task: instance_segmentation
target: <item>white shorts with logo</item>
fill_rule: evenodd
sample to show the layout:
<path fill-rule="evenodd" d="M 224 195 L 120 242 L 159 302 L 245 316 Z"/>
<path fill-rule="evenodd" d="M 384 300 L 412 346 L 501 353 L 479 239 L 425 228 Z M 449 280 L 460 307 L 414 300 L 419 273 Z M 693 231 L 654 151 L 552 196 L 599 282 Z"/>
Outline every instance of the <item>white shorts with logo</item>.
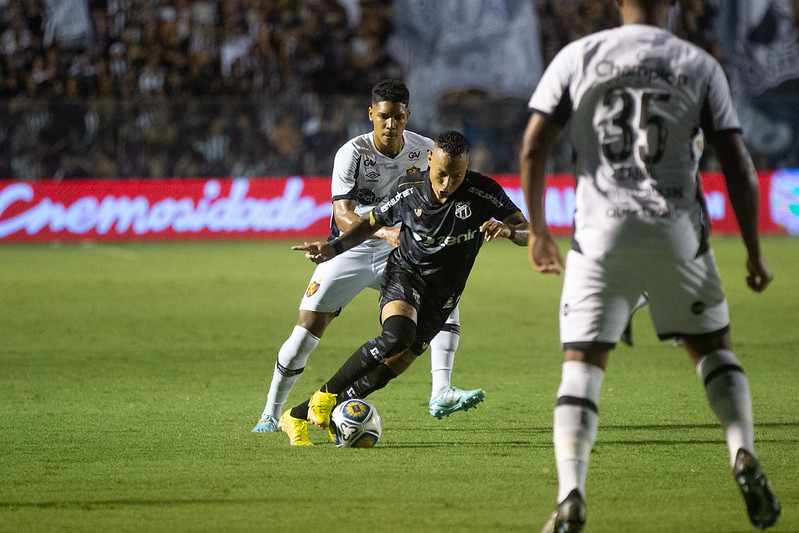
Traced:
<path fill-rule="evenodd" d="M 353 300 L 356 295 L 368 287 L 379 291 L 381 278 L 389 255 L 393 247 L 382 241 L 368 242 L 358 246 L 326 262 L 317 265 L 304 295 L 300 303 L 299 309 L 320 312 L 338 312 Z"/>
<path fill-rule="evenodd" d="M 639 297 L 645 291 L 648 295 L 650 316 L 660 339 L 724 331 L 729 325 L 729 313 L 712 249 L 697 258 L 677 261 L 647 254 L 593 260 L 571 249 L 567 257 L 560 307 L 560 339 L 564 349 L 585 347 L 587 343 L 597 342 L 614 345 L 618 342 Z"/>
<path fill-rule="evenodd" d="M 362 244 L 317 266 L 315 270 L 299 306 L 300 310 L 338 313 L 362 291 L 368 287 L 379 292 L 381 280 L 388 256 L 394 247 L 381 240 Z M 459 324 L 459 308 L 457 304 L 447 320 L 447 324 Z"/>

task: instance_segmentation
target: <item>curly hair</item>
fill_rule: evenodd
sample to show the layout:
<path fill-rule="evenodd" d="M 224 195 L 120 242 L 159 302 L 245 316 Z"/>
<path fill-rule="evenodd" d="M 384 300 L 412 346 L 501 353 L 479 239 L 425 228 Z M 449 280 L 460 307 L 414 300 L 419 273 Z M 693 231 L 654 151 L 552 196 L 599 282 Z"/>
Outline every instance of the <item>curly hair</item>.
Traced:
<path fill-rule="evenodd" d="M 440 148 L 449 155 L 454 156 L 470 153 L 470 146 L 469 142 L 463 134 L 453 130 L 449 130 L 441 133 L 436 140 L 436 146 Z"/>
<path fill-rule="evenodd" d="M 395 79 L 384 79 L 375 84 L 372 90 L 371 97 L 371 102 L 373 105 L 383 101 L 388 102 L 396 102 L 408 105 L 409 101 L 409 91 L 406 86 L 402 81 Z"/>

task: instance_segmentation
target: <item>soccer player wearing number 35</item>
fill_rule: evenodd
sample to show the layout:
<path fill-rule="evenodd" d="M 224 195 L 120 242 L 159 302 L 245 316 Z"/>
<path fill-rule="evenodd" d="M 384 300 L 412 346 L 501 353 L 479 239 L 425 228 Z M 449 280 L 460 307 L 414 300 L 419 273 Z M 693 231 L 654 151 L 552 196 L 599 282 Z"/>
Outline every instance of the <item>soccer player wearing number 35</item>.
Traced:
<path fill-rule="evenodd" d="M 713 254 L 702 228 L 695 173 L 699 164 L 692 148 L 694 137 L 703 132 L 719 159 L 747 253 L 748 286 L 756 292 L 763 291 L 773 278 L 761 253 L 758 232 L 758 184 L 752 161 L 742 141 L 739 121 L 731 103 L 729 88 L 720 65 L 710 55 L 666 31 L 669 12 L 676 0 L 618 0 L 623 26 L 586 36 L 564 47 L 550 63 L 528 104 L 532 112 L 524 137 L 521 156 L 521 177 L 531 220 L 530 258 L 535 270 L 558 274 L 565 265 L 546 223 L 543 206 L 546 157 L 561 128 L 567 127 L 576 153 L 576 207 L 572 245 L 567 257 L 560 307 L 560 338 L 565 358 L 554 416 L 553 438 L 559 485 L 556 509 L 543 531 L 570 532 L 582 530 L 585 520 L 585 484 L 590 452 L 597 436 L 599 396 L 609 352 L 619 340 L 630 313 L 642 292 L 647 292 L 654 328 L 661 339 L 680 337 L 704 385 L 709 405 L 725 430 L 734 479 L 741 489 L 751 522 L 760 529 L 775 525 L 781 510 L 755 454 L 751 401 L 747 377 L 731 349 L 728 309 Z"/>

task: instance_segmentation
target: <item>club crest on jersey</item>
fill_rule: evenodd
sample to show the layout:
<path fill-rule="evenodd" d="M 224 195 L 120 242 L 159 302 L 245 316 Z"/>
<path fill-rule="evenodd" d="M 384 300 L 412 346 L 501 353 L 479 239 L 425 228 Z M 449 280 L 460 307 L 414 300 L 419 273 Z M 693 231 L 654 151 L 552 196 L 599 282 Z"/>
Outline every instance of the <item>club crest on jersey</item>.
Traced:
<path fill-rule="evenodd" d="M 318 290 L 320 287 L 320 283 L 314 281 L 309 284 L 309 285 L 306 291 L 306 297 L 310 297 L 314 295 Z"/>
<path fill-rule="evenodd" d="M 460 219 L 464 220 L 470 217 L 472 213 L 469 202 L 458 202 L 455 206 L 455 216 Z"/>
<path fill-rule="evenodd" d="M 406 163 L 406 175 L 411 175 L 417 173 L 421 171 L 421 166 L 420 162 L 417 162 L 413 163 Z"/>

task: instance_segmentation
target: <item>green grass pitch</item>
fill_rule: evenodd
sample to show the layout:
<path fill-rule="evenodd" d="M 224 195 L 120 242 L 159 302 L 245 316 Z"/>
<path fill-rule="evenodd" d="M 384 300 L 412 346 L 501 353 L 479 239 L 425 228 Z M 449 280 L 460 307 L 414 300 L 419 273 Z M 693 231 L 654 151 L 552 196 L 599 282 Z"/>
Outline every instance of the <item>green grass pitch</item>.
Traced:
<path fill-rule="evenodd" d="M 146 243 L 93 245 L 1 245 L 0 256 L 0 531 L 277 531 L 431 532 L 538 531 L 555 506 L 556 482 L 551 436 L 552 411 L 560 374 L 556 311 L 562 278 L 537 274 L 529 268 L 525 251 L 502 241 L 484 246 L 461 303 L 462 336 L 452 381 L 460 387 L 486 389 L 486 401 L 476 409 L 438 421 L 427 414 L 430 379 L 427 353 L 397 381 L 370 397 L 384 418 L 384 438 L 371 450 L 337 450 L 319 428 L 309 430 L 314 447 L 290 448 L 285 434 L 251 434 L 262 410 L 277 351 L 296 321 L 297 306 L 314 266 L 283 242 Z M 635 348 L 620 347 L 612 353 L 600 405 L 600 427 L 588 479 L 588 532 L 753 532 L 730 472 L 723 435 L 706 403 L 703 388 L 683 350 L 657 340 L 644 311 L 634 321 Z M 799 531 L 799 238 L 766 238 L 763 247 L 777 280 L 760 296 L 745 288 L 744 248 L 738 239 L 714 237 L 714 245 L 731 308 L 734 348 L 749 377 L 753 395 L 757 450 L 784 508 L 775 531 Z M 290 406 L 308 397 L 358 345 L 378 332 L 376 291 L 365 291 L 334 321 L 289 398 Z"/>

